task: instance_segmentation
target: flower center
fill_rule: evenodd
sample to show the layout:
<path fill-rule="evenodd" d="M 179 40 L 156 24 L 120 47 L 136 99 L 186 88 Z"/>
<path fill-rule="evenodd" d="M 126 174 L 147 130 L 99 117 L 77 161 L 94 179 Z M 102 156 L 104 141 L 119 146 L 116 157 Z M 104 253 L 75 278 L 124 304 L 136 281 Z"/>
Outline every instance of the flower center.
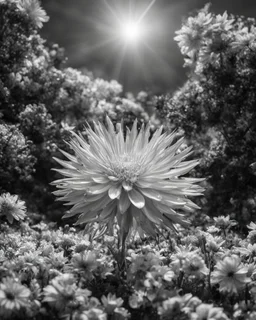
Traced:
<path fill-rule="evenodd" d="M 3 202 L 1 206 L 1 210 L 0 211 L 6 215 L 10 214 L 13 210 L 14 209 L 12 205 L 11 206 L 8 202 L 4 201 L 6 202 Z"/>
<path fill-rule="evenodd" d="M 113 175 L 121 181 L 121 182 L 124 181 L 132 183 L 136 182 L 137 179 L 140 173 L 142 166 L 141 162 L 139 160 L 132 157 L 126 154 L 125 154 L 121 156 L 116 160 L 111 163 L 111 168 L 113 172 Z"/>
<path fill-rule="evenodd" d="M 6 292 L 6 298 L 9 300 L 15 300 L 15 295 L 11 292 Z"/>
<path fill-rule="evenodd" d="M 233 271 L 229 271 L 231 272 L 228 272 L 227 276 L 231 278 L 234 276 L 234 272 Z"/>
<path fill-rule="evenodd" d="M 199 265 L 194 264 L 196 263 L 191 263 L 190 266 L 190 270 L 193 271 L 198 271 L 200 269 Z"/>

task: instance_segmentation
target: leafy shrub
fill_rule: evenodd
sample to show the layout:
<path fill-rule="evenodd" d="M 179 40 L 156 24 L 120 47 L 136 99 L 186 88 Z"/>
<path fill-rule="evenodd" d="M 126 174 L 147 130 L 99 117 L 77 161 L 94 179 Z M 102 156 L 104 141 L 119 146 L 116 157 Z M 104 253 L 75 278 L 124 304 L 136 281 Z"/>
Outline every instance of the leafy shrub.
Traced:
<path fill-rule="evenodd" d="M 54 211 L 58 206 L 51 194 L 52 189 L 49 185 L 53 178 L 53 174 L 50 170 L 53 166 L 52 156 L 60 156 L 59 148 L 68 150 L 64 140 L 68 140 L 70 127 L 76 131 L 83 131 L 86 122 L 90 123 L 95 120 L 104 120 L 107 114 L 114 122 L 120 120 L 124 113 L 125 124 L 130 126 L 134 119 L 138 118 L 140 123 L 148 120 L 149 116 L 145 109 L 151 97 L 125 97 L 122 91 L 122 86 L 116 81 L 106 81 L 102 79 L 94 79 L 92 75 L 69 67 L 65 67 L 66 60 L 63 49 L 56 45 L 48 46 L 38 33 L 38 29 L 48 20 L 45 12 L 39 5 L 38 0 L 24 0 L 20 1 L 0 1 L 0 100 L 1 148 L 1 169 L 3 177 L 0 182 L 0 189 L 4 192 L 10 192 L 20 194 L 29 200 L 28 207 L 34 210 L 47 213 L 50 209 Z M 14 136 L 10 138 L 12 131 Z"/>
<path fill-rule="evenodd" d="M 161 115 L 167 115 L 169 126 L 182 128 L 187 138 L 194 144 L 197 155 L 203 159 L 197 171 L 198 176 L 207 177 L 207 189 L 206 196 L 207 202 L 202 204 L 207 213 L 212 215 L 221 214 L 230 214 L 234 216 L 241 222 L 247 222 L 256 215 L 256 178 L 250 166 L 256 160 L 256 111 L 255 107 L 256 101 L 256 24 L 255 19 L 248 19 L 226 14 L 220 15 L 210 14 L 208 5 L 194 17 L 189 17 L 177 33 L 175 39 L 178 43 L 185 60 L 185 65 L 188 69 L 188 79 L 184 86 L 172 94 L 159 99 L 159 110 Z"/>

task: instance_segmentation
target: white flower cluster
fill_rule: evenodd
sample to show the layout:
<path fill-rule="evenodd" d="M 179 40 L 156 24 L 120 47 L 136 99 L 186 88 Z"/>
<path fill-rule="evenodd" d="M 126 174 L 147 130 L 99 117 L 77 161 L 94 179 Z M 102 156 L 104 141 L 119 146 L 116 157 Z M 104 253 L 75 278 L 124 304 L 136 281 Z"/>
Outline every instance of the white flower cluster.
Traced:
<path fill-rule="evenodd" d="M 245 21 L 240 18 L 237 18 L 224 12 L 223 15 L 217 15 L 208 12 L 209 6 L 205 6 L 195 17 L 189 17 L 180 30 L 176 31 L 176 35 L 174 39 L 177 41 L 182 53 L 185 57 L 185 65 L 193 69 L 197 74 L 201 73 L 205 66 L 210 63 L 211 64 L 219 66 L 223 57 L 222 53 L 233 52 L 239 52 L 248 49 L 253 50 L 256 46 L 256 29 L 253 25 L 255 19 L 248 19 Z"/>

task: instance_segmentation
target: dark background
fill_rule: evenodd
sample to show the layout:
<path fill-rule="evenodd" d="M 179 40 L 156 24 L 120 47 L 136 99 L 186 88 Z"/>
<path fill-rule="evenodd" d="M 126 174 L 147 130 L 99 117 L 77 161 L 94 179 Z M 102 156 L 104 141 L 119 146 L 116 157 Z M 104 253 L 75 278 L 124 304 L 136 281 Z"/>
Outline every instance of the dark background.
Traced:
<path fill-rule="evenodd" d="M 115 18 L 108 9 L 103 0 L 41 0 L 42 6 L 50 17 L 50 21 L 46 23 L 41 31 L 42 36 L 50 43 L 56 43 L 65 48 L 68 59 L 68 66 L 87 69 L 93 72 L 96 77 L 100 77 L 107 80 L 116 79 L 123 85 L 125 91 L 137 92 L 141 90 L 149 90 L 155 93 L 161 93 L 177 89 L 185 79 L 185 71 L 182 66 L 183 58 L 176 43 L 173 39 L 175 35 L 175 31 L 180 29 L 183 18 L 203 7 L 209 1 L 199 0 L 157 0 L 145 16 L 143 20 L 147 30 L 147 35 L 143 39 L 145 43 L 140 42 L 135 46 L 128 47 L 124 53 L 124 44 L 120 40 L 109 41 L 118 27 Z M 213 0 L 210 11 L 222 15 L 224 11 L 248 17 L 256 17 L 256 0 Z M 140 14 L 149 4 L 151 0 L 108 0 L 107 2 L 121 19 L 129 10 L 129 4 L 134 13 Z"/>

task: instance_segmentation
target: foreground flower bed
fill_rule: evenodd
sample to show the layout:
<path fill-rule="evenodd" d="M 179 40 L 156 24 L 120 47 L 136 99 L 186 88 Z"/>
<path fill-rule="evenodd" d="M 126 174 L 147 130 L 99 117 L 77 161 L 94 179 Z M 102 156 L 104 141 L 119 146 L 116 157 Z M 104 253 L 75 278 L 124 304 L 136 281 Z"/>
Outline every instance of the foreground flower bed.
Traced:
<path fill-rule="evenodd" d="M 99 319 L 255 319 L 256 279 L 255 257 L 256 253 L 256 224 L 252 223 L 248 226 L 249 234 L 243 237 L 234 232 L 237 227 L 236 223 L 228 217 L 220 217 L 207 222 L 204 227 L 193 227 L 189 230 L 179 229 L 178 233 L 171 232 L 162 234 L 157 241 L 151 238 L 141 239 L 135 235 L 127 249 L 126 265 L 121 267 L 117 248 L 116 237 L 105 236 L 100 240 L 94 239 L 97 234 L 97 223 L 94 232 L 91 236 L 82 234 L 83 232 L 67 226 L 58 229 L 51 223 L 32 224 L 27 221 L 10 225 L 6 222 L 1 224 L 0 241 L 1 248 L 0 253 L 0 311 L 1 319 L 70 319 L 74 320 Z"/>

